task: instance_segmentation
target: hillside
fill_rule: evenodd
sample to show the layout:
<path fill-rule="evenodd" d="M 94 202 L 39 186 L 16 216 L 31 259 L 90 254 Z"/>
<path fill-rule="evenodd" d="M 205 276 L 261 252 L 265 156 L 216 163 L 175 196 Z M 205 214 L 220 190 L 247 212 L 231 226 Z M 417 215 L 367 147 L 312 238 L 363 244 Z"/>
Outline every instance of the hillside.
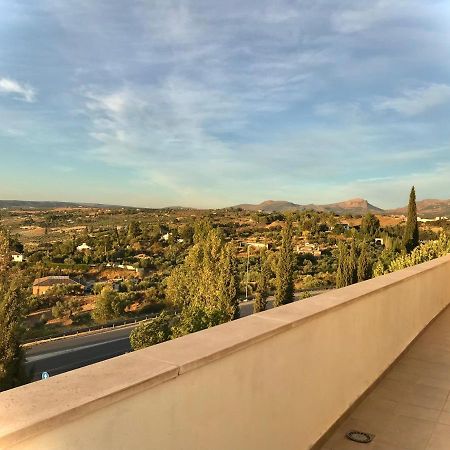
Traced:
<path fill-rule="evenodd" d="M 75 203 L 71 202 L 49 201 L 38 201 L 16 200 L 0 200 L 0 208 L 5 208 L 12 209 L 10 208 L 25 209 L 42 209 L 65 208 L 121 208 L 121 206 L 115 205 L 110 205 L 91 203 Z"/>
<path fill-rule="evenodd" d="M 417 211 L 419 216 L 423 217 L 432 218 L 445 216 L 450 218 L 450 199 L 446 200 L 434 199 L 425 199 L 417 202 Z M 407 214 L 407 206 L 399 208 L 387 211 L 390 214 Z"/>
<path fill-rule="evenodd" d="M 275 201 L 271 200 L 265 201 L 259 204 L 242 204 L 234 206 L 233 208 L 239 208 L 250 211 L 277 212 L 281 212 L 301 210 L 329 211 L 339 214 L 364 214 L 368 212 L 381 214 L 385 212 L 382 209 L 370 204 L 366 199 L 356 198 L 341 202 L 321 205 L 313 204 L 302 205 L 286 201 Z"/>
<path fill-rule="evenodd" d="M 242 204 L 231 207 L 234 208 L 238 208 L 249 211 L 277 212 L 295 211 L 304 208 L 302 206 L 291 202 L 285 201 L 278 201 L 268 200 L 258 204 Z"/>

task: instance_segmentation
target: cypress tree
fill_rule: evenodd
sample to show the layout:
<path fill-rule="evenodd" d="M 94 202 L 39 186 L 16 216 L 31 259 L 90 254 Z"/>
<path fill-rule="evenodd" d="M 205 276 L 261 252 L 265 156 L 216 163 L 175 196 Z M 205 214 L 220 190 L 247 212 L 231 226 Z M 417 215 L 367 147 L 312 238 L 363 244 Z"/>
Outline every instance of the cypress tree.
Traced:
<path fill-rule="evenodd" d="M 282 244 L 279 253 L 276 276 L 276 292 L 274 306 L 278 306 L 293 302 L 294 298 L 294 282 L 293 278 L 294 266 L 293 239 L 293 230 L 292 221 L 288 220 L 286 225 L 282 232 Z"/>
<path fill-rule="evenodd" d="M 254 308 L 255 313 L 266 310 L 267 305 L 267 298 L 269 294 L 269 285 L 270 277 L 271 273 L 267 258 L 266 252 L 262 252 L 260 259 L 260 268 L 257 281 L 257 289 L 255 297 Z"/>
<path fill-rule="evenodd" d="M 357 282 L 358 280 L 358 255 L 356 245 L 354 241 L 353 241 L 349 250 L 346 243 L 344 242 L 339 243 L 338 250 L 338 264 L 336 276 L 336 288 L 339 288 L 347 286 Z"/>
<path fill-rule="evenodd" d="M 336 275 L 336 288 L 340 288 L 344 287 L 348 285 L 348 251 L 345 242 L 340 242 L 338 246 L 338 263 Z"/>
<path fill-rule="evenodd" d="M 0 291 L 0 391 L 6 390 L 18 386 L 27 380 L 23 366 L 23 353 L 20 345 L 21 323 L 23 314 L 22 307 L 23 300 L 22 295 L 22 291 L 16 286 L 6 286 L 4 279 Z"/>
<path fill-rule="evenodd" d="M 358 256 L 357 249 L 354 239 L 351 244 L 349 257 L 348 260 L 348 285 L 355 284 L 358 280 L 357 270 L 358 268 Z"/>
<path fill-rule="evenodd" d="M 238 281 L 236 263 L 235 258 L 234 258 L 231 245 L 225 245 L 222 249 L 219 267 L 220 276 L 219 277 L 219 302 L 221 303 L 223 311 L 229 311 L 229 320 L 240 318 L 240 311 L 238 299 Z"/>
<path fill-rule="evenodd" d="M 408 208 L 408 212 L 407 221 L 404 233 L 403 240 L 403 245 L 408 253 L 412 251 L 416 247 L 419 245 L 419 234 L 417 218 L 417 213 L 416 198 L 415 187 L 413 186 L 410 193 Z"/>
<path fill-rule="evenodd" d="M 10 235 L 8 230 L 4 228 L 0 228 L 0 273 L 6 271 L 8 267 L 11 260 L 11 242 Z"/>
<path fill-rule="evenodd" d="M 370 260 L 368 246 L 367 242 L 363 242 L 361 245 L 361 249 L 358 261 L 357 277 L 359 282 L 370 279 L 372 275 L 372 265 Z"/>

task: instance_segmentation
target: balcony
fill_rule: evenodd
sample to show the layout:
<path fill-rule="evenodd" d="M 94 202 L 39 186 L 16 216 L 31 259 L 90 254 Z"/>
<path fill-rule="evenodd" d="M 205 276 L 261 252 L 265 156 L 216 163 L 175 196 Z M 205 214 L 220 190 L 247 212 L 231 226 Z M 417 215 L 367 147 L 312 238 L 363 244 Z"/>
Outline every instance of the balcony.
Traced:
<path fill-rule="evenodd" d="M 61 450 L 76 449 L 248 450 L 358 449 L 362 448 L 382 450 L 423 449 L 433 450 L 450 448 L 450 316 L 450 255 L 437 260 L 236 321 L 28 385 L 0 394 L 0 448 Z M 364 446 L 350 441 L 344 435 L 352 429 L 376 435 L 373 442 Z"/>

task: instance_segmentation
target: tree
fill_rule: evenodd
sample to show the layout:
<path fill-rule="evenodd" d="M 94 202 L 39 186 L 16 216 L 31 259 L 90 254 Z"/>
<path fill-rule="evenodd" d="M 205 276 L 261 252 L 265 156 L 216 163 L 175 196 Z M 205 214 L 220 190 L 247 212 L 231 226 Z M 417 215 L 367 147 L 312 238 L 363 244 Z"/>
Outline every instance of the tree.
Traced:
<path fill-rule="evenodd" d="M 269 265 L 266 252 L 262 252 L 260 259 L 260 266 L 257 281 L 257 287 L 254 304 L 254 311 L 255 313 L 266 310 L 267 305 L 267 298 L 269 294 L 269 285 L 271 274 L 270 266 Z"/>
<path fill-rule="evenodd" d="M 130 333 L 130 343 L 133 350 L 138 350 L 153 345 L 169 340 L 171 336 L 171 324 L 172 318 L 167 312 L 163 312 L 153 319 L 141 323 Z"/>
<path fill-rule="evenodd" d="M 351 277 L 350 278 L 348 261 L 349 257 L 348 250 L 347 246 L 345 242 L 340 242 L 338 246 L 338 262 L 336 276 L 336 288 L 341 288 L 349 285 Z"/>
<path fill-rule="evenodd" d="M 6 271 L 11 260 L 11 240 L 10 235 L 8 230 L 2 227 L 0 229 L 0 273 Z"/>
<path fill-rule="evenodd" d="M 133 220 L 132 220 L 129 225 L 128 230 L 128 238 L 129 240 L 133 240 L 139 237 L 141 233 L 141 229 L 139 224 L 137 221 Z"/>
<path fill-rule="evenodd" d="M 225 243 L 222 233 L 218 229 L 213 229 L 208 222 L 201 222 L 196 228 L 195 243 L 190 249 L 184 263 L 176 267 L 167 279 L 166 298 L 180 310 L 180 322 L 173 330 L 173 335 L 178 336 L 226 322 L 238 317 L 238 284 L 235 260 L 232 247 Z"/>
<path fill-rule="evenodd" d="M 293 302 L 294 298 L 294 281 L 293 277 L 294 273 L 293 233 L 292 221 L 288 220 L 282 232 L 282 242 L 278 257 L 278 261 L 276 273 L 276 292 L 274 306 L 279 306 Z"/>
<path fill-rule="evenodd" d="M 358 260 L 357 277 L 359 282 L 370 279 L 372 276 L 372 265 L 369 254 L 369 250 L 367 242 L 363 242 L 361 245 L 360 254 Z"/>
<path fill-rule="evenodd" d="M 80 303 L 77 299 L 71 299 L 67 301 L 57 301 L 55 305 L 51 308 L 53 318 L 64 318 L 73 319 L 76 314 L 82 310 L 82 307 Z"/>
<path fill-rule="evenodd" d="M 416 198 L 415 187 L 413 186 L 411 190 L 410 195 L 408 207 L 408 213 L 406 225 L 403 238 L 403 244 L 407 252 L 409 253 L 415 248 L 419 245 L 419 234 L 417 218 L 417 213 Z"/>
<path fill-rule="evenodd" d="M 386 264 L 379 260 L 374 271 L 375 276 L 378 276 L 389 273 L 409 267 L 444 256 L 450 253 L 450 239 L 446 234 L 441 234 L 438 240 L 433 241 L 429 241 L 418 246 L 409 254 L 402 254 L 396 257 L 395 257 Z"/>
<path fill-rule="evenodd" d="M 219 271 L 219 301 L 221 304 L 221 309 L 226 312 L 227 316 L 231 316 L 233 320 L 240 317 L 240 312 L 238 298 L 238 281 L 236 263 L 231 245 L 225 245 L 221 252 Z"/>
<path fill-rule="evenodd" d="M 349 284 L 353 284 L 357 282 L 358 280 L 358 276 L 357 272 L 358 268 L 358 256 L 357 247 L 355 241 L 353 240 L 351 244 L 348 262 L 349 282 L 350 280 Z"/>
<path fill-rule="evenodd" d="M 357 282 L 358 280 L 358 258 L 356 245 L 354 241 L 353 241 L 349 250 L 346 243 L 344 242 L 339 243 L 338 250 L 338 264 L 336 276 L 336 288 L 339 288 L 347 286 Z"/>
<path fill-rule="evenodd" d="M 92 313 L 94 320 L 101 323 L 113 319 L 120 317 L 124 313 L 126 304 L 120 297 L 118 293 L 113 290 L 111 286 L 105 286 L 96 300 L 94 309 Z"/>
<path fill-rule="evenodd" d="M 21 323 L 23 315 L 22 305 L 24 304 L 22 290 L 16 286 L 8 285 L 3 279 L 0 288 L 0 386 L 0 392 L 5 390 L 18 386 L 24 382 L 27 378 L 23 367 L 23 353 L 20 345 L 21 329 Z"/>
<path fill-rule="evenodd" d="M 378 218 L 373 214 L 372 213 L 368 213 L 363 217 L 361 225 L 361 231 L 364 235 L 369 237 L 373 237 L 379 232 L 380 226 L 380 222 Z"/>

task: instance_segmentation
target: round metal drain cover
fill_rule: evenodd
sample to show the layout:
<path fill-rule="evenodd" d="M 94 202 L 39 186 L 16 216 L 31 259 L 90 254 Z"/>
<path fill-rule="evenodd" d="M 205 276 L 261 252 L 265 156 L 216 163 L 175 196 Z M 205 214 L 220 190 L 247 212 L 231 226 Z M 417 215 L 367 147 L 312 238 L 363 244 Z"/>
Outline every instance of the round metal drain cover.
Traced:
<path fill-rule="evenodd" d="M 369 443 L 373 440 L 374 436 L 374 435 L 359 431 L 351 431 L 346 434 L 346 437 L 352 441 L 359 443 Z"/>

